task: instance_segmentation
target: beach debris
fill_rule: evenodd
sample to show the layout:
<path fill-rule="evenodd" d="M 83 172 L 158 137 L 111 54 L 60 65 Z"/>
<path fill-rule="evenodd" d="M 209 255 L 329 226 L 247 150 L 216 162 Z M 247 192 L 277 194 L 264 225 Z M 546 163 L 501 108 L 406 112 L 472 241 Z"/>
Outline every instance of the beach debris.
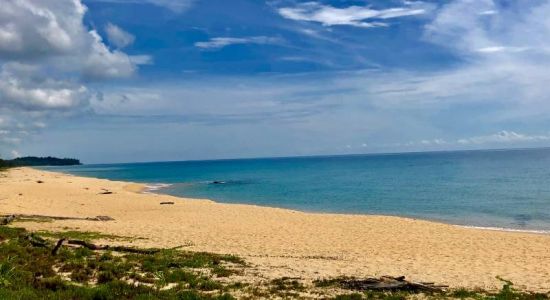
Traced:
<path fill-rule="evenodd" d="M 9 215 L 0 216 L 0 225 L 6 225 L 18 219 L 29 220 L 35 219 L 39 219 L 44 220 L 44 219 L 59 220 L 74 220 L 97 221 L 114 221 L 113 217 L 107 216 L 85 217 L 75 217 L 53 216 L 39 215 L 17 214 L 11 214 Z"/>
<path fill-rule="evenodd" d="M 172 202 L 160 202 L 160 205 L 173 205 L 176 203 Z"/>
<path fill-rule="evenodd" d="M 102 195 L 105 195 L 114 194 L 113 192 L 105 188 L 100 189 L 103 191 L 98 194 Z"/>
<path fill-rule="evenodd" d="M 363 291 L 374 290 L 393 291 L 432 292 L 439 292 L 448 287 L 445 285 L 436 285 L 431 282 L 413 282 L 405 280 L 405 276 L 396 277 L 388 276 L 383 276 L 379 278 L 355 279 L 342 279 L 338 284 L 343 288 L 353 290 Z"/>
<path fill-rule="evenodd" d="M 52 256 L 58 255 L 57 254 L 59 250 L 62 246 L 67 240 L 66 238 L 63 238 L 59 240 L 58 241 L 52 250 L 51 255 L 52 253 Z"/>
<path fill-rule="evenodd" d="M 40 184 L 45 182 L 41 181 L 43 180 L 37 180 L 39 181 L 35 181 Z"/>
<path fill-rule="evenodd" d="M 14 221 L 16 219 L 16 215 L 9 215 L 5 216 L 2 216 L 0 220 L 0 225 L 7 225 Z"/>
<path fill-rule="evenodd" d="M 49 245 L 47 245 L 47 241 L 42 238 L 41 237 L 31 233 L 30 235 L 25 236 L 25 240 L 26 238 L 30 243 L 32 246 L 37 247 L 41 247 L 45 248 Z"/>
<path fill-rule="evenodd" d="M 109 216 L 95 216 L 97 217 L 92 217 L 91 218 L 89 217 L 84 219 L 91 221 L 112 221 L 116 220 Z"/>
<path fill-rule="evenodd" d="M 157 253 L 161 251 L 160 249 L 142 249 L 130 247 L 122 246 L 100 245 L 93 244 L 86 241 L 62 238 L 56 244 L 52 251 L 52 255 L 56 255 L 61 247 L 65 244 L 69 245 L 80 246 L 94 251 L 107 250 L 111 251 L 120 252 L 139 254 L 153 254 Z"/>

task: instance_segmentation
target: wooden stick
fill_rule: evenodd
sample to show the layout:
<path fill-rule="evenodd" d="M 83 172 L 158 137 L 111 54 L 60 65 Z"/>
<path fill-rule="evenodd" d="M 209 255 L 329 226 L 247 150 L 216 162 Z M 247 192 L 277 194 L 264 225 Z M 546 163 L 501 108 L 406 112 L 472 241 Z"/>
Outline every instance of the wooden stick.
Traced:
<path fill-rule="evenodd" d="M 59 240 L 56 244 L 52 251 L 52 256 L 58 255 L 57 254 L 59 250 L 62 246 L 67 240 L 68 239 L 63 238 Z"/>

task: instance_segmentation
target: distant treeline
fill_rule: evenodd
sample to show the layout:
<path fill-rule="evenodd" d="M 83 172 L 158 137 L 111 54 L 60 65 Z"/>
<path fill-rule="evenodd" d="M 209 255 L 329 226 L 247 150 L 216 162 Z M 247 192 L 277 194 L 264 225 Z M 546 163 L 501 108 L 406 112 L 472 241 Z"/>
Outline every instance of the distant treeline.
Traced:
<path fill-rule="evenodd" d="M 10 167 L 31 166 L 58 166 L 79 165 L 82 163 L 77 159 L 66 158 L 44 157 L 21 157 L 16 159 L 8 160 L 4 160 L 0 159 L 0 167 Z"/>

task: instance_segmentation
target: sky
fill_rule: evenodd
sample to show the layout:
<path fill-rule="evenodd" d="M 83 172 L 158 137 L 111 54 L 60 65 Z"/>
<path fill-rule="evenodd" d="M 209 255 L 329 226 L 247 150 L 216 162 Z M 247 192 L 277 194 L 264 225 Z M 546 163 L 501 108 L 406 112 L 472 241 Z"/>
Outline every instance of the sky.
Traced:
<path fill-rule="evenodd" d="M 99 163 L 367 153 L 537 147 L 550 145 L 550 0 L 451 0 L 441 1 L 377 0 L 66 0 L 2 0 L 0 7 L 0 157 L 9 158 L 25 155 L 75 157 L 86 163 Z"/>

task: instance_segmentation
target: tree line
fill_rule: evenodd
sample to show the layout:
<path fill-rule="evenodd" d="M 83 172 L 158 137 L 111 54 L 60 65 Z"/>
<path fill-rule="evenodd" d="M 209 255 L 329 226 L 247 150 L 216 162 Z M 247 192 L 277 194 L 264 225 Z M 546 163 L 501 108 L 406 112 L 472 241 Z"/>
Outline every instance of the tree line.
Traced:
<path fill-rule="evenodd" d="M 36 157 L 29 156 L 25 157 L 16 158 L 11 160 L 6 160 L 0 159 L 0 168 L 14 167 L 29 166 L 60 166 L 79 165 L 82 163 L 78 159 L 68 158 L 58 158 L 49 156 L 47 157 Z"/>

